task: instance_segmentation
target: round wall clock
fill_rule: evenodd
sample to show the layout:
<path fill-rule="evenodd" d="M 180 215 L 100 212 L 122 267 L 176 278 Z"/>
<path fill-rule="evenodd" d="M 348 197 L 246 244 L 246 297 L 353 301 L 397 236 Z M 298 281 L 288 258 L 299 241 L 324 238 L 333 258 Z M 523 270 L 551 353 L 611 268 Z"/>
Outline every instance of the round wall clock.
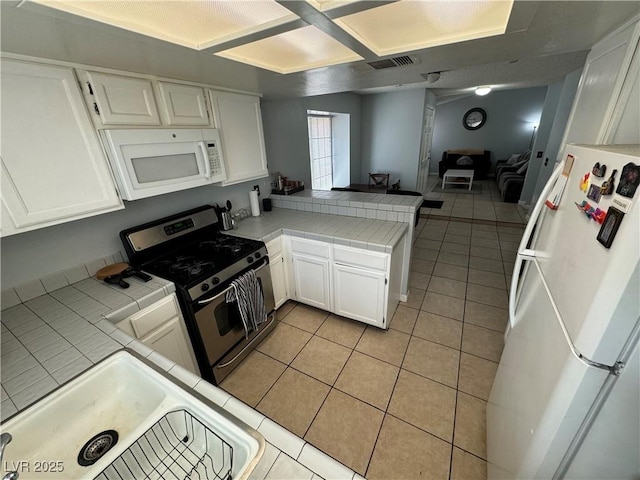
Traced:
<path fill-rule="evenodd" d="M 464 114 L 462 122 L 464 127 L 469 130 L 476 130 L 482 127 L 486 121 L 487 116 L 485 111 L 481 108 L 472 108 Z"/>

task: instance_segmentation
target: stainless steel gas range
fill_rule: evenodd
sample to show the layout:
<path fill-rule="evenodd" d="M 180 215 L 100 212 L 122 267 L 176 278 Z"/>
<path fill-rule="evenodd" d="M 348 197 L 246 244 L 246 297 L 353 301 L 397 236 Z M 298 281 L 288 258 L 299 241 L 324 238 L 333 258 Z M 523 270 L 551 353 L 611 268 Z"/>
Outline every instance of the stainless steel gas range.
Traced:
<path fill-rule="evenodd" d="M 120 235 L 131 265 L 174 283 L 202 377 L 216 385 L 223 380 L 275 325 L 276 312 L 267 252 L 263 242 L 227 235 L 219 231 L 216 213 L 212 206 L 207 205 L 122 231 Z M 248 331 L 244 325 L 237 300 L 230 300 L 227 294 L 232 288 L 231 282 L 250 270 L 254 270 L 263 298 L 268 318 L 255 329 Z"/>

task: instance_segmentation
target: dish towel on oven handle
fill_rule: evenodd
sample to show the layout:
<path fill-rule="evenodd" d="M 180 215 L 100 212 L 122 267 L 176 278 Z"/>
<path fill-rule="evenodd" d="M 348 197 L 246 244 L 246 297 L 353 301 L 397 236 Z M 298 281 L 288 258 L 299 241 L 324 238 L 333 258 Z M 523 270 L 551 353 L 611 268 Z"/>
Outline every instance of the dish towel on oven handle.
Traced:
<path fill-rule="evenodd" d="M 257 330 L 258 326 L 266 320 L 267 314 L 263 295 L 260 284 L 254 270 L 250 270 L 231 282 L 230 289 L 226 295 L 226 303 L 236 302 L 238 307 L 245 331 L 245 338 L 247 338 L 250 332 Z"/>

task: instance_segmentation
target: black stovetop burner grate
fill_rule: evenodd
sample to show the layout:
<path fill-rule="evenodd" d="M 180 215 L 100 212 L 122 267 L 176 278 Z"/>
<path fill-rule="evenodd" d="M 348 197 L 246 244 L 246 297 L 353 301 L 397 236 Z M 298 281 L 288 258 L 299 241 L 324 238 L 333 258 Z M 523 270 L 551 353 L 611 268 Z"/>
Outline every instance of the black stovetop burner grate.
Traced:
<path fill-rule="evenodd" d="M 144 270 L 172 281 L 187 284 L 204 277 L 212 276 L 237 261 L 260 248 L 263 244 L 259 241 L 220 234 L 214 238 L 191 243 L 174 252 L 170 252 L 148 262 L 143 266 Z"/>

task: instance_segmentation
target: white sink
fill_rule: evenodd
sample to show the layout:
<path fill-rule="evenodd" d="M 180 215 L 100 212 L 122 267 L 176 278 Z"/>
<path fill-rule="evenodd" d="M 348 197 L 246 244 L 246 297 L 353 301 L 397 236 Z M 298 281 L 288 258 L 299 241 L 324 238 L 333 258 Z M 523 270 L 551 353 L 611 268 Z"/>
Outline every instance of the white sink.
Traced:
<path fill-rule="evenodd" d="M 128 351 L 120 351 L 96 365 L 83 374 L 1 425 L 0 430 L 11 434 L 13 439 L 5 449 L 2 470 L 18 470 L 21 480 L 37 479 L 188 478 L 190 473 L 196 478 L 235 478 L 246 478 L 257 463 L 264 450 L 264 441 L 261 435 L 192 390 L 174 383 L 164 372 Z M 117 431 L 118 441 L 96 461 L 91 454 L 103 451 L 112 440 L 106 433 L 83 457 L 96 463 L 86 466 L 79 465 L 78 456 L 84 445 L 95 436 L 107 431 Z"/>

